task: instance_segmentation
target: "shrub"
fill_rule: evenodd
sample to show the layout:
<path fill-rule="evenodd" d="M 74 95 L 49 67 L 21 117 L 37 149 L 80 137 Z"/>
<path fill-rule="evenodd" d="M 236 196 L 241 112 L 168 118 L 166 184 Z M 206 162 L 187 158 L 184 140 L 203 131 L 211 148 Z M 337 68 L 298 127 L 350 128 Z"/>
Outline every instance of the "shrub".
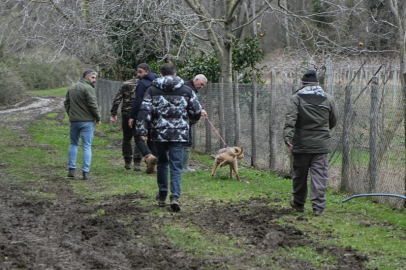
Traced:
<path fill-rule="evenodd" d="M 24 98 L 24 94 L 26 89 L 26 87 L 23 81 L 20 76 L 16 73 L 12 71 L 4 64 L 0 64 L 0 106 L 5 106 L 14 104 L 20 102 Z"/>
<path fill-rule="evenodd" d="M 71 59 L 62 59 L 57 62 L 47 63 L 41 60 L 30 59 L 28 60 L 24 60 L 21 64 L 16 67 L 30 90 L 40 90 L 57 88 L 66 86 L 70 84 L 69 78 L 74 81 L 80 76 L 81 72 L 81 66 L 79 62 L 75 60 Z"/>

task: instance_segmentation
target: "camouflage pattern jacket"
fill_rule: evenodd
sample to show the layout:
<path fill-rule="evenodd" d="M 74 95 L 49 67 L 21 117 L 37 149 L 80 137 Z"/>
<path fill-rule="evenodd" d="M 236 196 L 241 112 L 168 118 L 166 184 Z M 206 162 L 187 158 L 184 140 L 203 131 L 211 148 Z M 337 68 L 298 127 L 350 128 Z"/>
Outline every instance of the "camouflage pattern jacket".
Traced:
<path fill-rule="evenodd" d="M 120 104 L 122 101 L 121 110 L 122 114 L 127 114 L 128 116 L 131 112 L 133 104 L 134 99 L 136 94 L 135 91 L 136 88 L 139 80 L 137 79 L 132 79 L 127 81 L 126 81 L 122 84 L 120 88 L 116 94 L 115 98 L 114 98 L 111 110 L 111 115 L 117 115 L 117 112 Z"/>
<path fill-rule="evenodd" d="M 138 136 L 146 136 L 148 133 L 149 128 L 152 141 L 165 142 L 188 142 L 190 123 L 196 122 L 200 119 L 202 108 L 198 100 L 196 95 L 189 87 L 185 86 L 181 78 L 174 76 L 167 76 L 156 79 L 152 82 L 152 86 L 148 88 L 140 108 L 136 123 L 136 131 Z"/>

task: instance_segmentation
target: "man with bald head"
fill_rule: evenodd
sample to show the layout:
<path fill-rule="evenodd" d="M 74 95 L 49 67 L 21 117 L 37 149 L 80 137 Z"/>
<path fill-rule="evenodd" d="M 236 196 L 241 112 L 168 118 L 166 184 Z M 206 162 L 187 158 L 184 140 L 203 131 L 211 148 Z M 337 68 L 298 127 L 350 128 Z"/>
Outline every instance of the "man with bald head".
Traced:
<path fill-rule="evenodd" d="M 193 126 L 190 127 L 192 127 L 189 131 L 189 142 L 185 144 L 183 160 L 183 164 L 182 168 L 183 172 L 195 172 L 195 169 L 193 169 L 189 167 L 191 148 L 193 143 L 192 138 L 192 130 Z M 192 89 L 195 93 L 197 96 L 199 90 L 205 86 L 207 85 L 208 81 L 205 75 L 201 74 L 199 74 L 195 76 L 193 80 L 187 81 L 186 80 L 185 85 Z M 202 117 L 207 117 L 207 113 L 203 108 L 201 113 Z"/>

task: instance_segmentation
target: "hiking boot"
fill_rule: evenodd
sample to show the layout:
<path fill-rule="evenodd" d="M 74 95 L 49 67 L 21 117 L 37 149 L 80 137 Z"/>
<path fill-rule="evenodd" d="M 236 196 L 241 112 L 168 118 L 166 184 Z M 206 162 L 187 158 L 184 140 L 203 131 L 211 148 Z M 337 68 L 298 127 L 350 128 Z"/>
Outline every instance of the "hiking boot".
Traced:
<path fill-rule="evenodd" d="M 83 172 L 83 180 L 90 180 L 90 173 L 88 172 Z"/>
<path fill-rule="evenodd" d="M 69 169 L 67 177 L 70 178 L 74 178 L 75 176 L 75 169 Z"/>
<path fill-rule="evenodd" d="M 157 173 L 157 165 L 154 165 L 153 172 L 153 173 Z"/>
<path fill-rule="evenodd" d="M 179 212 L 181 209 L 179 201 L 180 200 L 176 197 L 172 197 L 170 200 L 170 205 L 171 209 L 175 212 Z"/>
<path fill-rule="evenodd" d="M 145 157 L 145 161 L 147 166 L 146 173 L 148 174 L 152 174 L 154 171 L 154 167 L 157 162 L 157 158 L 152 154 L 149 154 L 149 155 Z"/>
<path fill-rule="evenodd" d="M 155 197 L 156 201 L 158 202 L 158 206 L 161 207 L 165 207 L 166 205 L 166 196 L 160 195 L 160 193 L 158 192 Z"/>
<path fill-rule="evenodd" d="M 141 165 L 139 161 L 134 161 L 134 166 L 133 167 L 134 171 L 141 171 Z"/>
<path fill-rule="evenodd" d="M 304 212 L 304 206 L 300 206 L 294 203 L 293 198 L 290 202 L 290 206 L 294 209 L 299 212 Z"/>
<path fill-rule="evenodd" d="M 127 170 L 130 170 L 131 168 L 131 161 L 125 161 L 125 166 L 123 167 Z"/>
<path fill-rule="evenodd" d="M 316 216 L 321 216 L 323 214 L 323 210 L 319 210 L 315 209 L 313 211 L 313 215 Z"/>

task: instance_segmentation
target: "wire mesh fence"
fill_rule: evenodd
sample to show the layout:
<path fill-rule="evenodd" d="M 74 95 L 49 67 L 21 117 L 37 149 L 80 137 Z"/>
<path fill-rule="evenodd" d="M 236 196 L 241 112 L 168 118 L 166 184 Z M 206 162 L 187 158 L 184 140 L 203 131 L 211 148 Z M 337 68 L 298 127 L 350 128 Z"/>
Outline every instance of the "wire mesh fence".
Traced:
<path fill-rule="evenodd" d="M 329 185 L 335 188 L 346 190 L 349 194 L 368 193 L 388 193 L 405 194 L 405 136 L 403 120 L 404 116 L 404 104 L 402 90 L 399 86 L 380 85 L 375 82 L 368 86 L 362 85 L 355 85 L 348 87 L 337 85 L 330 89 L 335 98 L 340 113 L 337 127 L 332 130 L 333 139 L 332 152 L 329 156 Z M 196 151 L 214 155 L 224 144 L 214 129 L 223 137 L 227 145 L 244 147 L 244 163 L 262 169 L 270 170 L 282 175 L 291 175 L 291 155 L 282 138 L 286 112 L 290 98 L 300 86 L 293 84 L 226 84 L 209 84 L 206 88 L 199 91 L 198 97 L 214 128 L 210 124 L 207 120 L 203 119 L 196 124 L 194 130 L 194 147 Z M 97 95 L 102 102 L 103 119 L 107 119 L 112 100 L 119 84 L 104 83 L 99 81 L 98 85 L 104 84 Z M 389 204 L 396 208 L 403 207 L 404 200 L 390 197 L 377 197 L 378 201 Z"/>

